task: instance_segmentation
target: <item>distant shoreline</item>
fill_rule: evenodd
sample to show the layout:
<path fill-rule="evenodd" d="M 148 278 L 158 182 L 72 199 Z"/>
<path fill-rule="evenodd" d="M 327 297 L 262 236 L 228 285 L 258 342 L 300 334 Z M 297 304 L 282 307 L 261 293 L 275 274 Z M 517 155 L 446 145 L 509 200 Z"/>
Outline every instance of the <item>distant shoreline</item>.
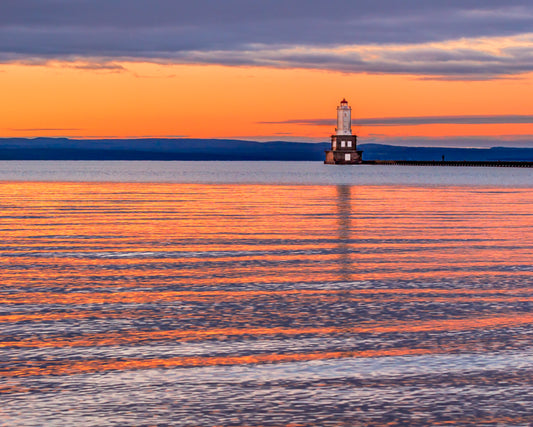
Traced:
<path fill-rule="evenodd" d="M 278 141 L 261 142 L 245 140 L 176 138 L 177 139 L 110 139 L 80 140 L 64 138 L 0 138 L 0 160 L 48 160 L 143 161 L 320 161 L 324 161 L 324 152 L 330 148 L 330 142 L 317 143 Z M 494 147 L 490 148 L 463 148 L 398 146 L 368 143 L 358 143 L 357 148 L 363 151 L 363 162 L 367 164 L 379 163 L 413 165 L 426 161 L 425 166 L 439 165 L 458 166 L 477 165 L 476 162 L 489 163 L 493 166 L 503 166 L 510 162 L 533 162 L 533 148 Z"/>

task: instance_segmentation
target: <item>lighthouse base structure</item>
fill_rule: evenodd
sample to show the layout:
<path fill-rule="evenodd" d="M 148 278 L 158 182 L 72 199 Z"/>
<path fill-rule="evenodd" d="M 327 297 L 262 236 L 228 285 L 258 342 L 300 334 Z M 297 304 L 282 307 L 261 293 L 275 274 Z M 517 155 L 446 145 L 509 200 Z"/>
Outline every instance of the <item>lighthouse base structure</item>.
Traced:
<path fill-rule="evenodd" d="M 327 150 L 326 152 L 325 164 L 358 164 L 362 163 L 362 151 L 357 150 L 357 135 L 331 135 L 331 150 Z"/>
<path fill-rule="evenodd" d="M 327 164 L 362 164 L 362 151 L 340 151 L 328 150 L 324 153 L 326 153 L 326 157 L 324 163 Z"/>

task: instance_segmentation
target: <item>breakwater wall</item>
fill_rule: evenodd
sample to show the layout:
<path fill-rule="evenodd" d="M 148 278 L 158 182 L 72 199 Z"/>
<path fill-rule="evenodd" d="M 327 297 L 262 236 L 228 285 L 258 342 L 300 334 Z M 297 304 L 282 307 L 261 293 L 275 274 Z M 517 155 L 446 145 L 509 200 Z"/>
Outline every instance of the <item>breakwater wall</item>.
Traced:
<path fill-rule="evenodd" d="M 533 167 L 533 161 L 426 161 L 404 160 L 367 160 L 362 162 L 362 164 L 381 165 L 390 165 L 413 166 L 457 166 L 480 167 L 514 167 L 529 168 Z"/>

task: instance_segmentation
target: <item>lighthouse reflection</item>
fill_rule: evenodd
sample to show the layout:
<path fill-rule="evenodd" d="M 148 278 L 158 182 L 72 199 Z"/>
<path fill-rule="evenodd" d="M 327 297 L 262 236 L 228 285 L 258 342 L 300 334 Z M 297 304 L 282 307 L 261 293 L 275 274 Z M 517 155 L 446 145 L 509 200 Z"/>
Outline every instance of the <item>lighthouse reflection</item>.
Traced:
<path fill-rule="evenodd" d="M 337 185 L 337 217 L 338 241 L 337 250 L 339 254 L 338 264 L 339 278 L 340 281 L 352 281 L 354 272 L 352 262 L 350 246 L 351 232 L 351 217 L 352 213 L 351 198 L 351 185 Z"/>

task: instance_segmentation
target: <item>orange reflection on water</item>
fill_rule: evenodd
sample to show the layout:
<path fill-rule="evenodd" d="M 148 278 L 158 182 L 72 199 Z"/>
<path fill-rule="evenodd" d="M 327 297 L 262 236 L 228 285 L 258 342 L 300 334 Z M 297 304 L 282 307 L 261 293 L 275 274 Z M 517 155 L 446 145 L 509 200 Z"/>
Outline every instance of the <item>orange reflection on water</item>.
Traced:
<path fill-rule="evenodd" d="M 0 323 L 25 322 L 44 322 L 51 321 L 93 319 L 121 319 L 125 317 L 125 313 L 120 311 L 113 312 L 107 311 L 87 311 L 79 310 L 81 311 L 69 312 L 49 312 L 34 314 L 23 313 L 9 314 L 0 316 Z M 165 318 L 170 316 L 168 314 L 138 311 L 128 311 L 126 316 L 130 319 L 140 318 L 148 316 L 151 318 Z M 193 317 L 193 315 L 189 314 L 180 313 L 179 318 L 183 319 Z M 179 316 L 173 315 L 174 318 Z"/>
<path fill-rule="evenodd" d="M 422 395 L 439 402 L 440 379 L 456 373 L 453 364 L 467 359 L 489 363 L 492 356 L 504 359 L 530 348 L 533 317 L 527 306 L 533 301 L 531 259 L 533 193 L 528 189 L 445 187 L 367 186 L 217 185 L 133 183 L 19 183 L 0 183 L 0 212 L 2 240 L 0 263 L 3 305 L 1 347 L 5 356 L 0 364 L 0 393 L 12 400 L 11 407 L 18 411 L 14 398 L 32 405 L 46 395 L 53 406 L 62 401 L 82 408 L 86 395 L 67 397 L 78 392 L 78 379 L 35 379 L 31 376 L 90 374 L 85 391 L 91 400 L 96 389 L 105 389 L 110 396 L 163 395 L 157 373 L 149 381 L 116 385 L 116 377 L 99 373 L 145 369 L 271 364 L 337 359 L 469 353 L 438 372 L 439 379 L 419 378 L 396 361 L 400 378 L 413 387 L 395 384 L 396 378 L 388 378 L 387 389 L 393 393 L 413 392 L 415 409 Z M 346 372 L 331 389 L 328 400 L 340 396 L 353 372 Z M 281 398 L 298 399 L 281 366 Z M 367 387 L 378 400 L 385 386 L 376 370 L 376 387 Z M 476 393 L 468 375 L 457 374 L 464 391 Z M 487 393 L 503 391 L 501 400 L 511 388 L 497 383 L 498 375 Z M 517 368 L 516 385 L 522 380 L 522 361 L 508 364 Z M 422 362 L 439 371 L 439 359 L 428 357 Z M 220 399 L 217 382 L 203 389 Z M 173 392 L 190 399 L 184 386 L 178 383 Z M 251 389 L 250 405 L 265 395 Z M 507 422 L 505 416 L 473 420 Z M 312 394 L 321 385 L 305 385 Z M 290 409 L 306 410 L 297 401 Z M 345 367 L 342 359 L 338 364 L 339 372 Z"/>
<path fill-rule="evenodd" d="M 30 348 L 39 347 L 76 347 L 105 346 L 131 344 L 145 341 L 178 340 L 182 341 L 201 340 L 234 336 L 258 336 L 273 335 L 287 336 L 311 334 L 325 335 L 342 334 L 354 334 L 369 333 L 374 334 L 443 331 L 461 331 L 477 329 L 497 329 L 529 324 L 533 323 L 533 314 L 525 314 L 520 315 L 448 319 L 444 319 L 410 322 L 389 322 L 385 323 L 375 322 L 367 326 L 351 327 L 329 327 L 315 328 L 311 327 L 295 328 L 274 327 L 270 328 L 228 328 L 193 330 L 146 331 L 126 330 L 119 332 L 112 332 L 89 334 L 65 338 L 52 336 L 48 339 L 23 339 L 15 341 L 4 341 L 0 343 L 0 347 Z"/>
<path fill-rule="evenodd" d="M 128 277 L 149 278 L 162 273 L 166 276 L 176 274 L 178 283 L 194 280 L 197 285 L 212 284 L 290 282 L 354 280 L 405 279 L 431 279 L 443 276 L 462 278 L 474 274 L 480 277 L 531 274 L 504 267 L 530 263 L 529 249 L 515 243 L 526 240 L 531 231 L 531 195 L 528 189 L 492 189 L 347 186 L 196 185 L 192 184 L 118 183 L 0 183 L 0 214 L 5 225 L 3 231 L 4 251 L 16 254 L 17 258 L 6 258 L 10 268 L 4 270 L 4 286 L 29 286 L 37 278 L 46 281 L 70 278 L 71 286 L 83 286 L 90 274 L 92 286 L 105 286 L 124 270 L 128 270 Z M 174 261 L 186 262 L 190 267 L 172 266 Z M 133 286 L 124 279 L 122 286 Z M 31 253 L 39 256 L 23 257 Z"/>
<path fill-rule="evenodd" d="M 318 297 L 339 295 L 349 297 L 363 301 L 374 301 L 371 299 L 361 299 L 358 295 L 388 295 L 387 301 L 397 301 L 403 296 L 408 296 L 410 301 L 436 301 L 443 302 L 456 300 L 461 301 L 467 301 L 466 297 L 457 295 L 472 295 L 471 300 L 477 301 L 490 300 L 517 300 L 530 301 L 529 297 L 520 294 L 530 294 L 531 290 L 527 288 L 521 288 L 509 290 L 503 289 L 451 289 L 429 288 L 413 288 L 411 289 L 366 289 L 348 290 L 308 289 L 236 291 L 126 291 L 113 293 L 109 292 L 72 292 L 63 294 L 48 292 L 21 292 L 0 297 L 0 303 L 5 304 L 80 304 L 131 303 L 141 304 L 151 302 L 201 300 L 206 298 L 225 299 L 246 299 L 260 296 L 264 297 L 287 296 L 307 297 L 314 296 Z M 446 297 L 436 300 L 434 295 L 446 295 Z M 487 299 L 486 295 L 497 295 L 492 299 Z M 413 294 L 422 296 L 416 299 L 412 298 Z M 382 297 L 378 301 L 385 301 Z"/>
<path fill-rule="evenodd" d="M 295 354 L 259 354 L 247 356 L 203 357 L 180 357 L 164 359 L 140 359 L 118 360 L 95 360 L 48 363 L 48 367 L 38 362 L 31 362 L 22 368 L 18 368 L 8 371 L 0 371 L 0 377 L 16 377 L 54 375 L 71 375 L 83 373 L 103 372 L 113 370 L 151 369 L 160 368 L 185 367 L 219 366 L 253 364 L 297 362 L 345 358 L 356 358 L 403 356 L 438 354 L 444 352 L 442 348 L 427 349 L 423 348 L 398 348 L 392 349 L 338 352 L 303 353 Z M 454 351 L 465 347 L 454 346 Z M 450 347 L 445 350 L 450 351 Z"/>

